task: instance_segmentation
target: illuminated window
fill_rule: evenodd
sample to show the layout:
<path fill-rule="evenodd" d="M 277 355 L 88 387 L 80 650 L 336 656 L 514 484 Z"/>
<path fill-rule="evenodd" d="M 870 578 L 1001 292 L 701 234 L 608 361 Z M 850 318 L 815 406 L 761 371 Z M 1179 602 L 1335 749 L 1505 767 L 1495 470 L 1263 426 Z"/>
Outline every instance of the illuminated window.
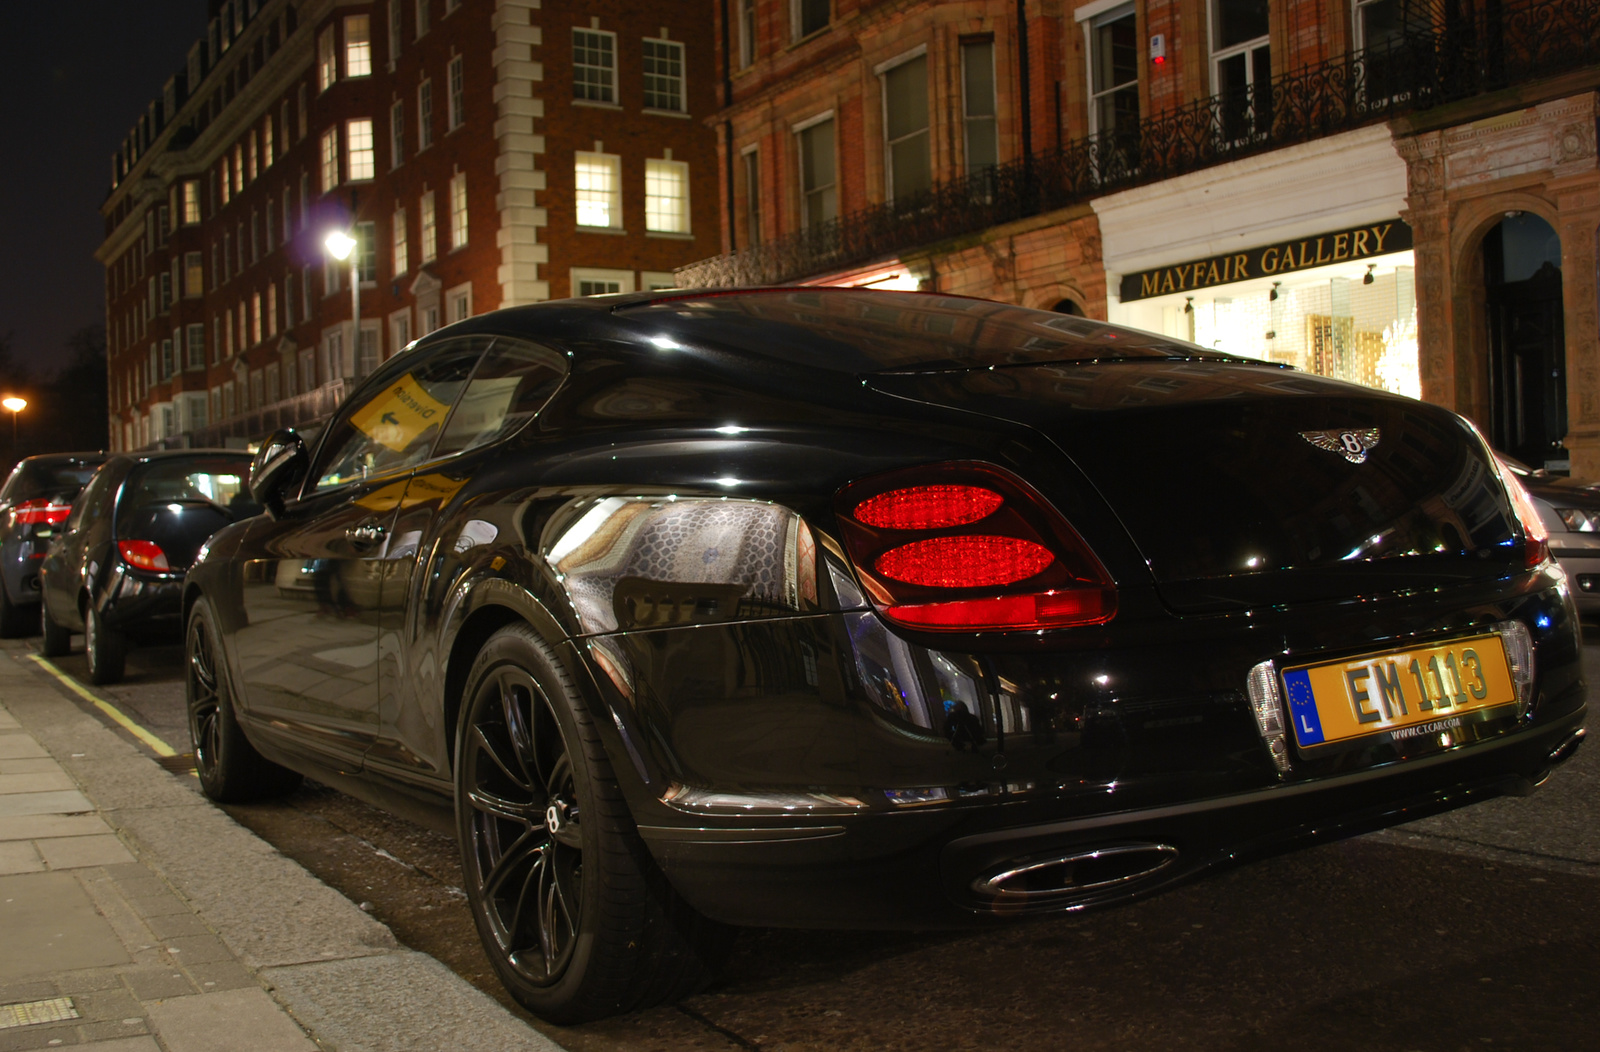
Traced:
<path fill-rule="evenodd" d="M 575 156 L 575 194 L 577 226 L 621 228 L 620 177 L 620 156 L 579 151 Z"/>
<path fill-rule="evenodd" d="M 325 193 L 334 188 L 338 183 L 338 165 L 337 132 L 336 128 L 330 128 L 323 133 L 320 140 L 321 152 L 321 190 Z"/>
<path fill-rule="evenodd" d="M 186 225 L 198 224 L 201 220 L 200 185 L 199 180 L 185 180 L 181 185 L 181 208 L 182 222 Z"/>
<path fill-rule="evenodd" d="M 260 342 L 263 330 L 262 321 L 262 298 L 260 292 L 252 293 L 250 306 L 251 310 L 250 316 L 249 343 L 253 345 Z"/>
<path fill-rule="evenodd" d="M 275 139 L 273 133 L 273 120 L 270 113 L 264 116 L 262 135 L 262 149 L 261 170 L 264 171 L 274 163 L 275 157 Z"/>
<path fill-rule="evenodd" d="M 400 208 L 394 212 L 392 223 L 392 273 L 396 275 L 404 274 L 409 269 L 408 256 L 408 233 L 406 209 Z"/>
<path fill-rule="evenodd" d="M 369 180 L 375 177 L 375 147 L 372 121 L 368 119 L 359 119 L 346 122 L 347 177 L 350 181 Z"/>
<path fill-rule="evenodd" d="M 370 76 L 372 72 L 372 52 L 369 16 L 363 14 L 344 17 L 345 53 L 345 77 L 359 77 Z"/>
<path fill-rule="evenodd" d="M 326 91 L 337 80 L 337 63 L 335 33 L 335 27 L 330 25 L 320 34 L 318 42 L 318 81 L 319 91 Z"/>
<path fill-rule="evenodd" d="M 646 229 L 653 232 L 689 233 L 688 184 L 688 167 L 686 163 L 668 160 L 650 159 L 646 163 Z"/>
<path fill-rule="evenodd" d="M 573 33 L 573 73 L 574 99 L 608 103 L 616 102 L 615 81 L 615 33 L 574 28 Z"/>
<path fill-rule="evenodd" d="M 266 291 L 265 316 L 266 334 L 269 338 L 277 334 L 277 293 L 275 284 L 268 284 Z"/>
<path fill-rule="evenodd" d="M 437 247 L 437 235 L 434 196 L 430 190 L 421 196 L 419 209 L 420 221 L 420 237 L 421 241 L 419 251 L 421 262 L 425 264 L 432 261 L 436 257 Z"/>
<path fill-rule="evenodd" d="M 452 177 L 449 188 L 450 196 L 451 221 L 450 238 L 452 249 L 464 247 L 468 240 L 468 211 L 466 177 L 465 173 L 458 173 Z"/>
<path fill-rule="evenodd" d="M 682 44 L 670 41 L 647 38 L 643 41 L 644 108 L 680 112 L 684 110 L 684 48 Z"/>
<path fill-rule="evenodd" d="M 189 297 L 198 297 L 204 294 L 204 273 L 202 253 L 196 251 L 185 253 L 184 286 L 184 296 Z"/>

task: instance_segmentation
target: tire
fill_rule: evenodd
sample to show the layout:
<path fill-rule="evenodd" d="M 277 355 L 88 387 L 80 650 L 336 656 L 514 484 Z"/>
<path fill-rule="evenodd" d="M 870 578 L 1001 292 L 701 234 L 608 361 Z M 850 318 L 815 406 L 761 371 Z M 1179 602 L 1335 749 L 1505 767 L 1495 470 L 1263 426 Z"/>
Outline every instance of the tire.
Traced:
<path fill-rule="evenodd" d="M 40 608 L 41 641 L 40 652 L 43 657 L 60 657 L 68 655 L 71 651 L 71 631 L 57 624 L 50 615 L 47 604 L 41 599 Z"/>
<path fill-rule="evenodd" d="M 303 776 L 265 758 L 248 742 L 235 716 L 232 692 L 215 619 L 205 599 L 198 599 L 190 613 L 185 634 L 185 675 L 186 707 L 196 771 L 202 790 L 209 799 L 224 803 L 252 802 L 286 795 L 302 784 Z"/>
<path fill-rule="evenodd" d="M 20 638 L 31 634 L 38 619 L 28 605 L 20 605 L 12 602 L 3 584 L 0 584 L 0 638 Z"/>
<path fill-rule="evenodd" d="M 735 930 L 701 917 L 676 895 L 650 858 L 618 788 L 595 726 L 579 702 L 570 675 L 527 625 L 507 625 L 488 640 L 468 674 L 456 742 L 456 811 L 466 893 L 488 958 L 508 991 L 527 1008 L 551 1022 L 571 1025 L 684 997 L 709 983 L 727 957 Z"/>
<path fill-rule="evenodd" d="M 91 606 L 85 614 L 85 652 L 87 657 L 91 682 L 96 685 L 106 685 L 118 682 L 124 677 L 127 648 L 127 640 L 124 633 L 106 626 L 100 614 Z"/>

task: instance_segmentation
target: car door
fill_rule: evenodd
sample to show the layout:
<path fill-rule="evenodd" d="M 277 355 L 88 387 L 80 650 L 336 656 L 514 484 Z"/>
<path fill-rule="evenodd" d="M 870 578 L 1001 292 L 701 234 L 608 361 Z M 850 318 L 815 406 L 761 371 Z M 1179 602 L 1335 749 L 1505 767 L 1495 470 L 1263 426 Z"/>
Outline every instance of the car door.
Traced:
<path fill-rule="evenodd" d="M 385 563 L 393 556 L 394 520 L 413 468 L 427 458 L 481 350 L 480 346 L 440 347 L 398 357 L 357 390 L 327 425 L 298 498 L 286 503 L 282 514 L 254 526 L 240 571 L 242 618 L 232 640 L 246 710 L 289 747 L 308 753 L 343 770 L 355 770 L 377 734 L 378 601 Z"/>
<path fill-rule="evenodd" d="M 366 759 L 367 768 L 419 783 L 448 777 L 447 728 L 441 727 L 442 678 L 446 655 L 432 650 L 442 642 L 429 621 L 464 567 L 491 561 L 497 549 L 516 541 L 517 531 L 502 517 L 512 515 L 515 505 L 500 499 L 508 485 L 523 489 L 535 480 L 527 475 L 527 456 L 507 453 L 505 441 L 526 426 L 552 397 L 568 371 L 565 353 L 527 340 L 496 337 L 459 399 L 429 462 L 417 468 L 408 483 L 395 524 L 397 543 L 414 555 L 387 564 L 380 602 L 380 735 Z"/>

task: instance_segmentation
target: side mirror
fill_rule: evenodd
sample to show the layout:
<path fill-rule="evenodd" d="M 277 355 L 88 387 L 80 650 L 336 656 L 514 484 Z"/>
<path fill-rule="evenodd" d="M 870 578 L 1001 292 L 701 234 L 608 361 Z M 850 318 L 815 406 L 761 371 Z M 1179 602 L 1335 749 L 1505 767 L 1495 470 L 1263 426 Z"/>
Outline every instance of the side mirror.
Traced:
<path fill-rule="evenodd" d="M 303 440 L 293 429 L 283 429 L 273 433 L 263 442 L 250 467 L 249 485 L 253 498 L 274 516 L 281 514 L 284 506 L 284 499 L 303 479 L 309 463 L 309 453 Z"/>

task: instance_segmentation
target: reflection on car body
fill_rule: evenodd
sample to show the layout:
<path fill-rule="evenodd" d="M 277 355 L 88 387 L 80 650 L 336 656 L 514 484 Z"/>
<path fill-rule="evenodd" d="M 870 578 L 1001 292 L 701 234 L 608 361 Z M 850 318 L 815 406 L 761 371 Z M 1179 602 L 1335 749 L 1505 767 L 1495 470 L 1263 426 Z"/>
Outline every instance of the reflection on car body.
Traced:
<path fill-rule="evenodd" d="M 305 773 L 458 834 L 471 908 L 492 964 L 516 998 L 553 1020 L 582 1020 L 685 994 L 715 972 L 734 924 L 923 928 L 1125 901 L 1249 855 L 1363 831 L 1535 785 L 1579 743 L 1585 712 L 1574 607 L 1532 502 L 1464 420 L 1433 406 L 1104 324 L 958 297 L 823 288 L 605 296 L 491 313 L 438 331 L 382 366 L 334 416 L 313 449 L 287 432 L 263 444 L 250 483 L 269 514 L 219 531 L 186 582 L 189 714 L 202 787 L 219 800 L 282 793 Z"/>

